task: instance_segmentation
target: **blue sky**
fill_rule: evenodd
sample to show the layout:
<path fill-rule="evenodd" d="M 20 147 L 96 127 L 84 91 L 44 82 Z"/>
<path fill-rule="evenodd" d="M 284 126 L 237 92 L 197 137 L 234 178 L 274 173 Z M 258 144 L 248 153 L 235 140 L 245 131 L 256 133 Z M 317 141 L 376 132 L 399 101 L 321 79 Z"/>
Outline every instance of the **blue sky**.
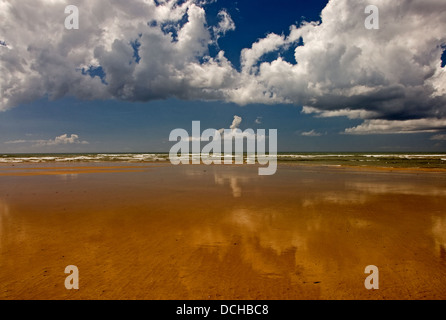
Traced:
<path fill-rule="evenodd" d="M 187 37 L 195 36 L 205 45 L 195 53 L 196 47 L 191 46 L 191 57 L 177 65 L 163 60 L 168 53 L 155 51 L 165 42 L 155 43 L 153 34 L 145 38 L 144 27 L 135 27 L 134 37 L 119 33 L 119 41 L 111 42 L 110 50 L 101 46 L 101 37 L 84 50 L 91 53 L 104 76 L 101 82 L 97 74 L 71 76 L 60 67 L 82 59 L 63 51 L 68 39 L 80 49 L 94 31 L 82 29 L 84 1 L 79 1 L 81 28 L 77 30 L 57 30 L 64 36 L 40 50 L 35 56 L 27 55 L 20 61 L 13 60 L 12 51 L 17 50 L 16 56 L 22 53 L 18 48 L 35 48 L 26 39 L 16 43 L 8 28 L 0 28 L 0 39 L 11 47 L 0 51 L 2 74 L 10 73 L 2 82 L 2 96 L 10 95 L 0 114 L 0 153 L 68 152 L 131 152 L 168 151 L 173 143 L 168 141 L 170 131 L 176 128 L 190 129 L 192 120 L 200 120 L 202 128 L 229 128 L 235 114 L 242 118 L 241 129 L 278 129 L 278 151 L 367 151 L 390 152 L 427 151 L 437 152 L 446 150 L 445 93 L 444 82 L 444 32 L 440 30 L 424 43 L 401 50 L 401 39 L 410 39 L 410 32 L 394 29 L 391 24 L 394 7 L 380 9 L 380 35 L 369 42 L 360 41 L 369 36 L 360 22 L 367 17 L 359 10 L 337 4 L 327 10 L 322 20 L 321 13 L 328 1 L 246 1 L 220 1 L 190 4 L 204 10 L 206 25 L 201 29 L 193 27 Z M 241 82 L 235 87 L 231 87 L 232 78 L 225 84 L 218 82 L 218 73 L 208 87 L 196 89 L 195 81 L 214 71 L 210 69 L 180 82 L 168 82 L 160 86 L 152 80 L 165 77 L 164 68 L 179 68 L 175 73 L 207 67 L 206 61 L 216 58 L 221 50 L 228 64 L 219 61 L 219 66 Z M 153 23 L 154 28 L 164 23 L 163 30 L 174 30 L 173 37 L 188 38 L 179 31 L 191 21 L 191 8 L 172 26 L 168 21 Z M 383 67 L 367 67 L 365 52 L 374 52 L 373 43 L 379 49 L 381 38 L 385 38 L 388 54 L 375 58 Z M 137 39 L 141 42 L 138 60 L 122 64 L 120 58 L 132 49 L 131 43 Z M 349 14 L 361 15 L 349 36 L 341 27 L 349 21 Z M 336 24 L 332 21 L 341 11 L 347 16 L 340 22 L 338 40 L 329 34 Z M 11 94 L 15 72 L 24 76 L 17 88 L 23 88 L 23 93 Z M 263 50 L 251 68 L 245 67 L 255 48 Z M 37 73 L 35 83 L 26 78 L 33 74 L 18 71 L 20 63 Z M 429 12 L 423 13 L 417 8 L 407 8 L 406 15 L 420 14 L 433 19 Z M 302 33 L 298 40 L 290 40 L 292 24 Z M 57 11 L 57 7 L 44 0 L 39 0 L 44 4 L 40 10 Z M 402 75 L 384 74 L 396 64 Z M 277 79 L 261 88 L 251 90 L 249 83 L 264 85 L 270 79 Z M 93 82 L 71 89 L 77 83 L 88 78 Z M 124 90 L 126 82 L 134 84 L 130 95 Z M 230 18 L 227 25 L 218 23 L 223 19 L 222 11 Z M 307 28 L 300 28 L 302 21 L 317 22 Z M 431 78 L 425 82 L 423 73 L 429 66 Z M 10 15 L 7 20 L 12 26 L 19 17 Z M 17 3 L 17 11 L 23 10 L 22 19 L 28 10 Z M 304 47 L 297 62 L 296 47 Z M 54 140 L 65 134 L 73 140 Z M 270 90 L 266 98 L 255 95 Z M 37 31 L 28 29 L 29 39 Z M 145 87 L 145 76 L 153 82 Z M 432 0 L 432 12 L 439 10 Z M 300 89 L 307 83 L 313 83 L 310 88 Z M 305 72 L 296 68 L 307 65 Z M 212 30 L 208 40 L 205 30 Z M 292 89 L 298 79 L 302 84 Z M 277 45 L 267 40 L 275 38 Z M 242 49 L 252 49 L 243 55 Z M 88 14 L 96 14 L 93 7 Z M 343 64 L 332 69 L 341 60 Z M 300 76 L 293 81 L 294 73 Z M 407 2 L 401 1 L 402 9 Z"/>
<path fill-rule="evenodd" d="M 241 129 L 279 128 L 278 148 L 282 151 L 360 151 L 403 152 L 413 150 L 421 151 L 436 150 L 424 145 L 428 140 L 432 145 L 436 142 L 429 140 L 430 134 L 390 135 L 362 135 L 358 136 L 338 134 L 345 128 L 359 123 L 360 121 L 341 118 L 314 119 L 312 115 L 301 114 L 301 108 L 287 105 L 253 105 L 241 107 L 231 103 L 194 101 L 184 101 L 173 99 L 143 103 L 139 102 L 101 101 L 79 101 L 73 98 L 65 98 L 59 101 L 49 102 L 45 99 L 13 109 L 2 114 L 0 133 L 4 141 L 25 140 L 47 140 L 65 133 L 76 133 L 84 140 L 89 141 L 88 145 L 75 144 L 56 146 L 30 146 L 31 143 L 7 144 L 2 149 L 12 145 L 11 152 L 144 152 L 149 151 L 168 152 L 173 143 L 168 141 L 170 131 L 174 128 L 183 128 L 191 133 L 191 121 L 200 120 L 202 128 L 229 128 L 235 114 L 242 117 Z M 314 129 L 323 136 L 310 137 L 302 136 L 301 132 L 308 132 Z M 254 121 L 261 116 L 261 125 Z"/>

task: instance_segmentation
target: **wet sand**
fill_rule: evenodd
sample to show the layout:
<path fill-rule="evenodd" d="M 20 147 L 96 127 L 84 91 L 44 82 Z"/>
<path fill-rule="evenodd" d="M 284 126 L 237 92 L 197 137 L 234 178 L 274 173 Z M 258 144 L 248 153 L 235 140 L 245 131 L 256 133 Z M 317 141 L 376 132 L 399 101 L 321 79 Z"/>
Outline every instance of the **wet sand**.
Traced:
<path fill-rule="evenodd" d="M 0 166 L 0 299 L 446 299 L 446 173 L 426 170 L 381 170 L 280 164 L 275 176 L 257 176 L 257 166 L 172 166 L 168 164 L 29 164 Z M 64 285 L 67 265 L 76 265 L 79 269 L 79 290 L 67 290 Z M 376 265 L 379 269 L 379 290 L 365 290 L 366 265 Z"/>

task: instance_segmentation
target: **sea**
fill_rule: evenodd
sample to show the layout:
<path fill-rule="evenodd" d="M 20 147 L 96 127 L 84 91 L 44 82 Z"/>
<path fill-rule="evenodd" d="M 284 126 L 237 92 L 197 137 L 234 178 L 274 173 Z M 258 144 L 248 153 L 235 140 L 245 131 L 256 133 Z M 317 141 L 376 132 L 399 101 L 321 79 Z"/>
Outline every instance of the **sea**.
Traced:
<path fill-rule="evenodd" d="M 398 168 L 446 168 L 446 153 L 382 153 L 358 152 L 350 153 L 326 152 L 322 153 L 288 152 L 282 152 L 277 154 L 277 161 L 281 162 L 322 165 L 343 166 L 372 166 Z M 157 162 L 169 162 L 169 153 L 163 153 L 149 152 L 147 153 L 74 153 L 62 154 L 58 153 L 54 154 L 0 154 L 0 163 L 8 164 L 23 163 L 51 163 L 102 162 L 117 162 L 134 163 Z M 210 156 L 214 159 L 217 158 L 235 157 L 235 155 L 217 155 Z M 190 154 L 188 158 L 198 158 L 200 154 Z"/>

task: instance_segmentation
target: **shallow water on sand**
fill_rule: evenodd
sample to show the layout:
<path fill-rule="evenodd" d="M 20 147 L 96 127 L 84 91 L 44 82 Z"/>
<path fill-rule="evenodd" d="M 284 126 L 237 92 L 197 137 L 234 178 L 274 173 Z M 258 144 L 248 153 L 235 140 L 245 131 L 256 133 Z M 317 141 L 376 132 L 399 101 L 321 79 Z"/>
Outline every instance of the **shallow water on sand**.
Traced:
<path fill-rule="evenodd" d="M 0 299 L 403 299 L 446 299 L 446 174 L 411 171 L 395 172 L 281 164 L 274 176 L 258 176 L 257 166 L 180 166 L 145 164 L 119 166 L 108 163 L 103 165 L 79 164 L 80 168 L 39 164 L 0 168 Z M 68 264 L 79 267 L 79 290 L 65 290 L 65 268 Z M 379 290 L 365 290 L 366 265 L 376 265 L 379 269 Z"/>

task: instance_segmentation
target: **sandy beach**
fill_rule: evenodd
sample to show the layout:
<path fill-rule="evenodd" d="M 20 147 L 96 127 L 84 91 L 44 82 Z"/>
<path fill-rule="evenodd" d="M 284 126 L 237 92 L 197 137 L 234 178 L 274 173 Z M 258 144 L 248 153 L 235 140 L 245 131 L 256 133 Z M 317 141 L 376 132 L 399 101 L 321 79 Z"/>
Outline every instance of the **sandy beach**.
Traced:
<path fill-rule="evenodd" d="M 193 165 L 173 166 L 167 163 L 127 164 L 112 163 L 42 164 L 0 165 L 0 299 L 435 299 L 446 299 L 446 172 L 431 170 L 396 170 L 280 164 L 274 176 L 258 176 L 256 166 L 215 166 Z M 67 290 L 64 285 L 67 265 L 76 265 L 79 269 L 79 290 Z M 379 290 L 365 290 L 366 265 L 376 265 L 379 269 Z"/>

